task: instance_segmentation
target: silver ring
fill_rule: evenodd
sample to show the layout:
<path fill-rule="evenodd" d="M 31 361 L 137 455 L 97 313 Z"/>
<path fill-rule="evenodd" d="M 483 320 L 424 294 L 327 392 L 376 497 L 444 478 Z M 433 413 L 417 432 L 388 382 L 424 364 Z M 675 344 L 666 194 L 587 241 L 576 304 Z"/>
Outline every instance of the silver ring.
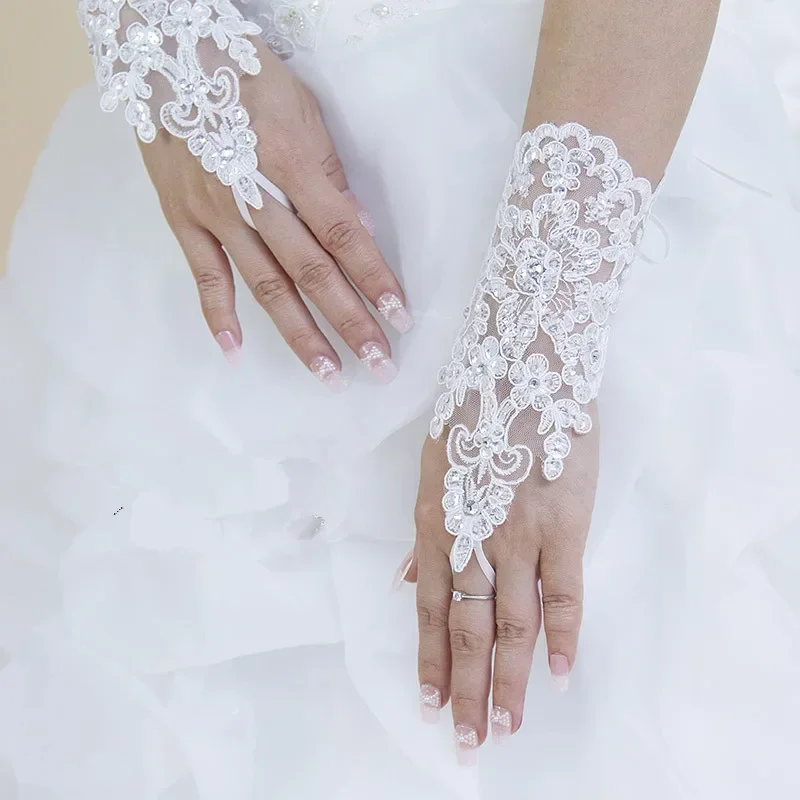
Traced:
<path fill-rule="evenodd" d="M 495 594 L 487 595 L 477 595 L 464 593 L 456 590 L 452 590 L 452 599 L 456 602 L 460 602 L 463 600 L 472 600 L 487 601 L 494 600 L 496 596 Z"/>

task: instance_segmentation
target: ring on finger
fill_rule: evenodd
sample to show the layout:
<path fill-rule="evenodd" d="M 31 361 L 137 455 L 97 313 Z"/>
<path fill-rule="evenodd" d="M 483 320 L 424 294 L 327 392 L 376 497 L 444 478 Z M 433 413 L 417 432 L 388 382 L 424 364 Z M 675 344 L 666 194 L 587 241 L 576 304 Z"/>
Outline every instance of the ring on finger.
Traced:
<path fill-rule="evenodd" d="M 452 601 L 459 602 L 466 600 L 489 601 L 493 600 L 497 597 L 495 593 L 487 595 L 479 595 L 466 593 L 453 589 L 452 592 Z"/>

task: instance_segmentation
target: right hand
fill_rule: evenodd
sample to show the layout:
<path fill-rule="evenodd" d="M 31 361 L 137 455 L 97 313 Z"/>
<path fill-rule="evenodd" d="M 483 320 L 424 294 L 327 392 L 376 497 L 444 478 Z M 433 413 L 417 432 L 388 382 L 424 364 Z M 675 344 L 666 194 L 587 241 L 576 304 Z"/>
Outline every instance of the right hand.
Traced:
<path fill-rule="evenodd" d="M 297 211 L 297 215 L 265 193 L 263 210 L 249 209 L 257 231 L 248 226 L 238 211 L 230 188 L 223 186 L 215 175 L 207 173 L 182 141 L 161 130 L 153 143 L 141 146 L 143 158 L 169 224 L 185 254 L 197 284 L 203 313 L 212 334 L 231 360 L 238 358 L 243 337 L 235 309 L 233 273 L 226 252 L 250 289 L 298 358 L 334 392 L 344 387 L 340 359 L 301 298 L 302 291 L 378 378 L 388 382 L 395 374 L 389 342 L 357 291 L 375 305 L 397 329 L 404 333 L 411 325 L 402 288 L 382 257 L 368 230 L 371 220 L 348 189 L 347 180 L 315 98 L 271 51 L 257 42 L 262 73 L 241 78 L 241 102 L 249 112 L 258 141 L 259 170 L 286 194 Z"/>

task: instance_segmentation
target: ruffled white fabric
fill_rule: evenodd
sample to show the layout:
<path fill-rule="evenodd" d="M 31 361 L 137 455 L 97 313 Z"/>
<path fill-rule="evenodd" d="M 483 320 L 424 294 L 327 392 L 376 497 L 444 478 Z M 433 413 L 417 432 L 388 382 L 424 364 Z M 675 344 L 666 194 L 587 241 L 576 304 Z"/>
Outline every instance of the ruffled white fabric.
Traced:
<path fill-rule="evenodd" d="M 291 63 L 319 96 L 355 192 L 377 219 L 380 246 L 401 275 L 418 322 L 412 334 L 393 341 L 401 371 L 394 385 L 378 386 L 351 361 L 352 388 L 333 398 L 290 355 L 245 289 L 239 292 L 246 362 L 233 371 L 204 329 L 189 271 L 160 213 L 125 121 L 99 112 L 94 87 L 80 92 L 66 106 L 43 153 L 17 224 L 0 299 L 0 442 L 0 797 L 22 800 L 259 800 L 398 798 L 663 798 L 793 796 L 800 788 L 795 762 L 800 701 L 800 501 L 800 333 L 795 300 L 800 295 L 797 154 L 798 50 L 784 46 L 799 13 L 790 0 L 769 4 L 770 21 L 757 25 L 735 2 L 728 5 L 690 121 L 653 212 L 670 237 L 666 261 L 634 270 L 616 326 L 601 401 L 603 440 L 601 484 L 587 558 L 587 609 L 580 656 L 569 695 L 552 694 L 543 657 L 537 652 L 523 731 L 503 750 L 484 749 L 476 772 L 457 769 L 447 723 L 431 729 L 417 722 L 413 593 L 390 594 L 391 575 L 412 541 L 418 454 L 436 393 L 435 372 L 446 357 L 477 274 L 524 108 L 540 11 L 538 2 L 446 4 L 348 45 L 344 22 L 362 12 L 361 3 L 334 4 L 315 55 L 299 52 Z M 663 260 L 667 242 L 653 225 L 642 248 L 650 260 Z"/>

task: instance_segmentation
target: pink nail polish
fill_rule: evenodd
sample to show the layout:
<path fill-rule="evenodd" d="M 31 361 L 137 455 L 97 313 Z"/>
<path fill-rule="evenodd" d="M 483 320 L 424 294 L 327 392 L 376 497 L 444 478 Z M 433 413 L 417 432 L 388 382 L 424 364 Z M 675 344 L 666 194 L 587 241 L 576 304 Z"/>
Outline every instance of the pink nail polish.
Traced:
<path fill-rule="evenodd" d="M 512 730 L 512 714 L 507 710 L 498 706 L 494 706 L 491 711 L 490 718 L 493 742 L 498 745 L 503 745 L 509 740 Z"/>
<path fill-rule="evenodd" d="M 390 383 L 397 375 L 397 368 L 386 353 L 381 345 L 376 342 L 368 342 L 361 347 L 359 354 L 362 363 L 383 383 Z"/>
<path fill-rule="evenodd" d="M 232 364 L 236 365 L 241 363 L 241 348 L 231 331 L 222 331 L 215 336 L 216 341 L 220 347 L 227 360 Z"/>
<path fill-rule="evenodd" d="M 413 319 L 399 297 L 392 292 L 386 292 L 380 296 L 377 302 L 377 308 L 380 314 L 401 334 L 407 333 L 414 325 Z"/>
<path fill-rule="evenodd" d="M 570 663 L 566 656 L 559 654 L 554 654 L 550 656 L 549 663 L 552 677 L 556 690 L 563 693 L 567 691 L 569 687 L 569 681 Z"/>
<path fill-rule="evenodd" d="M 412 549 L 404 558 L 395 574 L 393 581 L 392 588 L 396 591 L 403 587 L 405 583 L 405 579 L 413 563 L 414 550 Z"/>
<path fill-rule="evenodd" d="M 376 227 L 374 219 L 370 213 L 364 209 L 360 202 L 352 191 L 348 189 L 341 194 L 352 204 L 356 211 L 359 220 L 368 233 L 374 238 L 376 231 Z"/>
<path fill-rule="evenodd" d="M 310 370 L 315 377 L 334 393 L 341 393 L 346 389 L 347 383 L 343 377 L 341 371 L 331 359 L 325 356 L 319 356 L 314 358 L 309 366 Z"/>
<path fill-rule="evenodd" d="M 473 727 L 466 725 L 456 725 L 454 733 L 454 738 L 456 746 L 456 752 L 458 763 L 462 766 L 470 767 L 476 765 L 478 760 L 478 749 L 479 743 L 477 731 Z"/>
<path fill-rule="evenodd" d="M 441 692 L 434 686 L 427 684 L 423 684 L 420 688 L 420 693 L 419 697 L 420 705 L 420 711 L 423 722 L 430 724 L 435 724 L 439 721 L 441 705 Z"/>

